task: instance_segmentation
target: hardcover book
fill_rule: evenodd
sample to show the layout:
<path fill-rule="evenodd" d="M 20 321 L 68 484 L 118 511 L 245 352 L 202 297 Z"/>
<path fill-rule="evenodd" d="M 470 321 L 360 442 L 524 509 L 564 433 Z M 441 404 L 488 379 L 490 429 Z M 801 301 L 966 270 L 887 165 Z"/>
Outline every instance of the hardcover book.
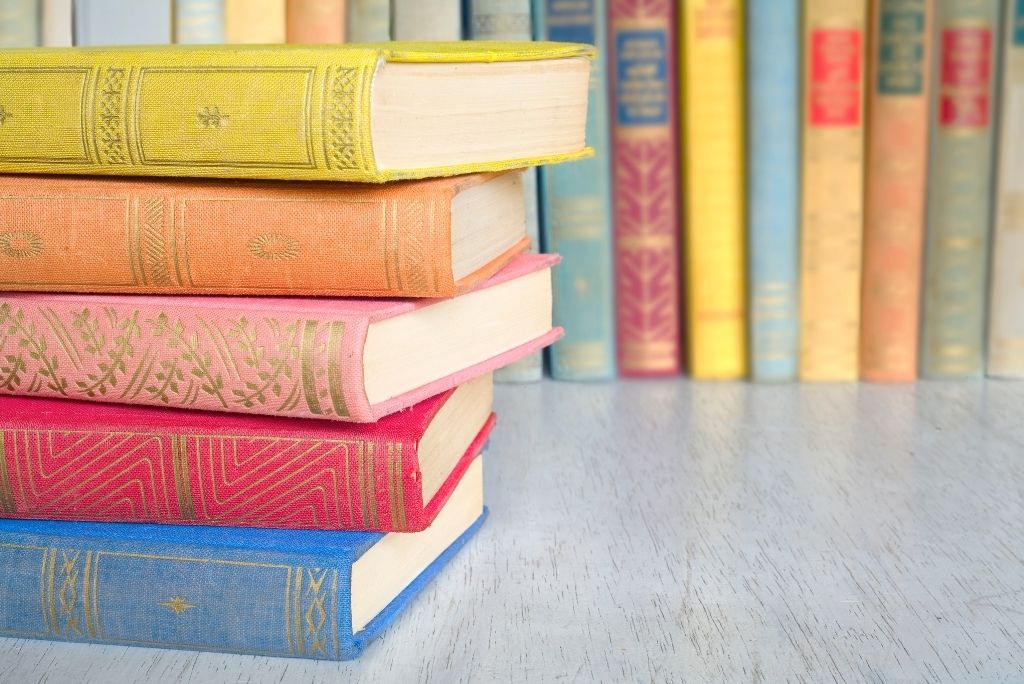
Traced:
<path fill-rule="evenodd" d="M 924 377 L 952 379 L 981 376 L 983 369 L 988 248 L 991 224 L 994 150 L 995 90 L 996 63 L 1001 3 L 997 0 L 936 0 L 937 51 L 928 184 L 927 227 L 925 242 L 925 270 L 922 315 L 920 372 Z"/>
<path fill-rule="evenodd" d="M 804 60 L 802 176 L 800 378 L 804 380 L 831 381 L 856 380 L 859 376 L 859 349 L 864 156 L 864 96 L 866 0 L 804 0 Z"/>
<path fill-rule="evenodd" d="M 347 0 L 347 41 L 354 43 L 385 42 L 391 39 L 390 29 L 391 17 L 389 0 Z"/>
<path fill-rule="evenodd" d="M 452 41 L 462 39 L 462 0 L 391 0 L 393 40 L 402 41 L 409 40 L 416 41 Z"/>
<path fill-rule="evenodd" d="M 172 0 L 152 0 L 146 3 L 135 0 L 75 0 L 73 12 L 75 46 L 153 45 L 170 43 L 172 39 Z M 58 97 L 61 104 L 68 102 L 66 84 L 51 83 L 53 90 L 48 105 L 52 107 L 57 103 L 53 100 Z M 39 72 L 57 75 L 62 73 L 67 74 L 67 68 L 75 66 L 66 62 L 54 67 L 64 71 Z M 19 87 L 5 82 L 2 88 Z M 18 66 L 3 58 L 6 66 Z M 84 74 L 79 71 L 77 78 L 84 78 Z M 45 65 L 32 63 L 37 69 Z"/>
<path fill-rule="evenodd" d="M 41 24 L 41 45 L 48 47 L 70 47 L 73 43 L 73 0 L 41 0 L 40 10 Z"/>
<path fill-rule="evenodd" d="M 174 0 L 174 42 L 180 44 L 218 44 L 226 42 L 224 7 L 224 0 Z"/>
<path fill-rule="evenodd" d="M 604 58 L 606 5 L 605 0 L 534 0 L 532 17 L 535 23 L 535 36 L 546 40 L 583 42 L 596 45 L 598 50 L 589 84 L 589 102 L 586 119 L 586 138 L 597 150 L 597 156 L 581 163 L 539 169 L 542 243 L 545 251 L 561 253 L 565 261 L 556 274 L 555 289 L 555 320 L 567 330 L 565 338 L 551 349 L 548 357 L 551 376 L 572 381 L 606 379 L 615 376 L 614 301 L 610 147 L 607 99 L 607 76 Z"/>
<path fill-rule="evenodd" d="M 0 396 L 0 517 L 127 522 L 175 523 L 243 527 L 386 531 L 421 531 L 429 525 L 484 444 L 493 426 L 491 376 L 487 374 L 372 424 L 230 415 L 146 407 L 101 406 L 87 402 Z"/>
<path fill-rule="evenodd" d="M 449 297 L 468 290 L 496 272 L 527 245 L 520 173 L 512 171 L 383 185 L 252 181 L 233 182 L 187 179 L 129 179 L 62 176 L 1 176 L 4 190 L 0 198 L 0 290 L 184 294 L 409 297 Z"/>
<path fill-rule="evenodd" d="M 873 0 L 871 10 L 872 39 L 868 86 L 869 98 L 862 292 L 860 356 L 862 378 L 874 381 L 908 381 L 916 379 L 921 272 L 924 229 L 925 187 L 927 172 L 932 17 L 934 10 L 932 0 Z"/>
<path fill-rule="evenodd" d="M 287 0 L 286 29 L 287 42 L 302 44 L 339 44 L 345 42 L 347 13 L 346 0 Z"/>
<path fill-rule="evenodd" d="M 34 47 L 40 44 L 40 20 L 39 8 L 37 0 L 6 0 L 0 4 L 0 48 Z"/>
<path fill-rule="evenodd" d="M 223 0 L 225 8 L 225 24 L 226 42 L 232 44 L 278 44 L 286 42 L 286 0 Z"/>
<path fill-rule="evenodd" d="M 462 42 L 344 46 L 179 46 L 174 49 L 142 48 L 14 50 L 0 53 L 5 69 L 0 74 L 6 117 L 0 141 L 0 172 L 180 176 L 377 182 L 508 169 L 590 156 L 584 140 L 591 47 L 575 44 Z"/>
<path fill-rule="evenodd" d="M 989 332 L 988 374 L 997 377 L 1024 377 L 1024 0 L 1015 0 L 1006 6 L 1002 73 L 998 184 L 996 192 L 996 217 L 992 265 L 993 270 Z"/>
<path fill-rule="evenodd" d="M 745 240 L 743 5 L 739 0 L 687 0 L 683 2 L 681 59 L 683 116 L 682 156 L 684 163 L 686 318 L 688 369 L 695 379 L 735 379 L 746 375 Z"/>
<path fill-rule="evenodd" d="M 430 528 L 413 534 L 295 530 L 250 530 L 218 527 L 14 520 L 0 520 L 0 630 L 7 636 L 53 640 L 224 652 L 265 656 L 347 660 L 357 657 L 412 601 L 480 526 L 484 518 L 481 458 L 476 459 Z"/>
<path fill-rule="evenodd" d="M 610 7 L 609 73 L 611 82 L 613 122 L 616 323 L 619 372 L 624 375 L 666 375 L 680 372 L 682 355 L 680 326 L 681 316 L 679 174 L 676 129 L 676 19 L 672 1 L 664 0 L 611 0 Z"/>
<path fill-rule="evenodd" d="M 747 180 L 748 210 L 749 283 L 748 288 L 749 309 L 750 377 L 756 381 L 785 381 L 795 379 L 797 373 L 799 316 L 798 258 L 799 254 L 800 115 L 799 102 L 800 47 L 800 0 L 749 0 L 747 7 L 747 110 L 749 169 Z"/>
<path fill-rule="evenodd" d="M 523 255 L 471 293 L 447 300 L 181 297 L 0 293 L 0 395 L 8 394 L 361 422 L 371 422 L 477 377 L 553 342 L 562 332 L 551 325 L 551 271 L 557 256 Z"/>

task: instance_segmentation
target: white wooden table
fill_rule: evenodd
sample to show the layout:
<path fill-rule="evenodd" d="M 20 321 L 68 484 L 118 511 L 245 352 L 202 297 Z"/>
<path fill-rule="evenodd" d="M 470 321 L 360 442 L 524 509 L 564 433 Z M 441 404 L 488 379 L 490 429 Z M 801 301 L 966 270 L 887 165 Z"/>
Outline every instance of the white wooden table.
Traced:
<path fill-rule="evenodd" d="M 658 381 L 589 385 L 552 383 L 498 389 L 499 420 L 486 467 L 491 518 L 480 534 L 395 625 L 356 662 L 342 664 L 0 639 L 0 682 L 276 682 L 280 681 L 459 682 L 737 681 L 741 682 L 1024 681 L 1024 383 L 928 383 L 889 387 L 861 385 L 769 386 Z"/>

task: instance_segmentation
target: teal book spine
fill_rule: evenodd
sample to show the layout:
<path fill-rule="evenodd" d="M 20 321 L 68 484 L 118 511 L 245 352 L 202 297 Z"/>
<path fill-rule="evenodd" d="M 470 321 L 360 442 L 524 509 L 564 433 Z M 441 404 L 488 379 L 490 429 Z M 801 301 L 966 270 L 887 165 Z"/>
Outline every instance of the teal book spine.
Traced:
<path fill-rule="evenodd" d="M 220 44 L 225 42 L 224 0 L 174 0 L 174 42 L 180 44 Z"/>
<path fill-rule="evenodd" d="M 142 2 L 135 0 L 75 0 L 73 12 L 74 20 L 74 41 L 76 46 L 109 46 L 155 44 L 167 44 L 172 42 L 172 8 L 170 0 L 149 0 Z"/>
<path fill-rule="evenodd" d="M 541 236 L 544 251 L 561 253 L 564 261 L 554 272 L 554 317 L 557 325 L 565 328 L 565 337 L 549 349 L 549 366 L 552 377 L 569 380 L 599 380 L 614 377 L 616 352 L 613 321 L 612 224 L 610 146 L 606 52 L 606 3 L 602 0 L 533 0 L 534 37 L 544 40 L 587 43 L 597 45 L 598 55 L 593 64 L 586 133 L 587 141 L 598 152 L 592 159 L 539 169 L 539 186 L 541 198 Z"/>
<path fill-rule="evenodd" d="M 991 226 L 996 101 L 995 91 L 1001 3 L 997 0 L 937 0 L 936 7 L 937 40 L 930 148 L 921 343 L 921 376 L 934 379 L 980 378 L 984 370 L 985 324 L 988 259 Z"/>
<path fill-rule="evenodd" d="M 40 8 L 37 0 L 1 0 L 0 5 L 0 48 L 32 47 L 40 45 Z"/>
<path fill-rule="evenodd" d="M 391 40 L 391 9 L 389 0 L 348 0 L 347 9 L 346 35 L 347 42 L 353 43 L 384 42 Z"/>
<path fill-rule="evenodd" d="M 754 381 L 786 381 L 795 379 L 797 372 L 799 317 L 798 258 L 799 252 L 799 143 L 800 5 L 799 0 L 750 0 L 747 4 L 748 43 L 747 48 L 747 85 L 749 170 L 748 174 L 749 310 L 751 376 Z"/>

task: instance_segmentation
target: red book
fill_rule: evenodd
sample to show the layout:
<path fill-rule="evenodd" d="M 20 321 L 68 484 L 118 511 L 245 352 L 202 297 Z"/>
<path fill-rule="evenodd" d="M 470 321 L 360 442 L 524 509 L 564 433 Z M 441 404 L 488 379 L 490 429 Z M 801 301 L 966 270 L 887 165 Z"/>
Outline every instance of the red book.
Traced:
<path fill-rule="evenodd" d="M 107 405 L 38 398 L 0 397 L 0 517 L 340 530 L 419 531 L 428 527 L 486 441 L 493 425 L 491 374 L 485 375 L 371 424 L 183 411 L 150 407 Z"/>
<path fill-rule="evenodd" d="M 619 372 L 624 376 L 672 375 L 681 371 L 680 248 L 679 165 L 676 132 L 676 27 L 674 3 L 669 0 L 611 0 L 609 7 L 610 54 L 609 67 L 612 97 L 616 279 L 616 319 Z"/>

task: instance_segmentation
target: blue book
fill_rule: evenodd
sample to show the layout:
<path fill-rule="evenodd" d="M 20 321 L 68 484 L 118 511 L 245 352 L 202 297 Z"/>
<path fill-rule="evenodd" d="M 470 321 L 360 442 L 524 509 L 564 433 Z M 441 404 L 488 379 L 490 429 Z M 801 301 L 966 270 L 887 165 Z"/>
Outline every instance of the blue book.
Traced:
<path fill-rule="evenodd" d="M 800 0 L 751 0 L 747 5 L 748 126 L 749 164 L 748 176 L 749 294 L 751 376 L 754 381 L 783 381 L 795 379 L 797 370 L 799 315 L 798 262 L 799 246 L 799 150 Z"/>
<path fill-rule="evenodd" d="M 554 271 L 554 317 L 556 324 L 565 328 L 565 337 L 547 351 L 551 375 L 558 379 L 577 380 L 607 379 L 615 376 L 615 350 L 613 318 L 612 229 L 610 150 L 605 52 L 606 34 L 605 29 L 606 3 L 602 0 L 534 0 L 533 20 L 536 38 L 546 40 L 595 44 L 598 49 L 598 58 L 593 62 L 586 135 L 587 142 L 598 151 L 595 157 L 573 163 L 540 168 L 539 177 L 541 201 L 541 234 L 544 251 L 561 253 L 564 262 Z"/>
<path fill-rule="evenodd" d="M 166 44 L 172 42 L 172 9 L 170 0 L 149 0 L 142 2 L 135 0 L 75 0 L 73 13 L 74 21 L 74 42 L 76 46 L 111 46 L 149 44 Z"/>
<path fill-rule="evenodd" d="M 423 532 L 398 534 L 108 523 L 0 520 L 0 632 L 3 636 L 345 661 L 359 656 L 368 642 L 380 634 L 480 527 L 488 511 L 481 506 L 482 478 L 477 483 L 460 494 L 461 483 L 432 526 Z"/>
<path fill-rule="evenodd" d="M 174 42 L 180 44 L 219 44 L 225 42 L 224 0 L 174 0 Z"/>

